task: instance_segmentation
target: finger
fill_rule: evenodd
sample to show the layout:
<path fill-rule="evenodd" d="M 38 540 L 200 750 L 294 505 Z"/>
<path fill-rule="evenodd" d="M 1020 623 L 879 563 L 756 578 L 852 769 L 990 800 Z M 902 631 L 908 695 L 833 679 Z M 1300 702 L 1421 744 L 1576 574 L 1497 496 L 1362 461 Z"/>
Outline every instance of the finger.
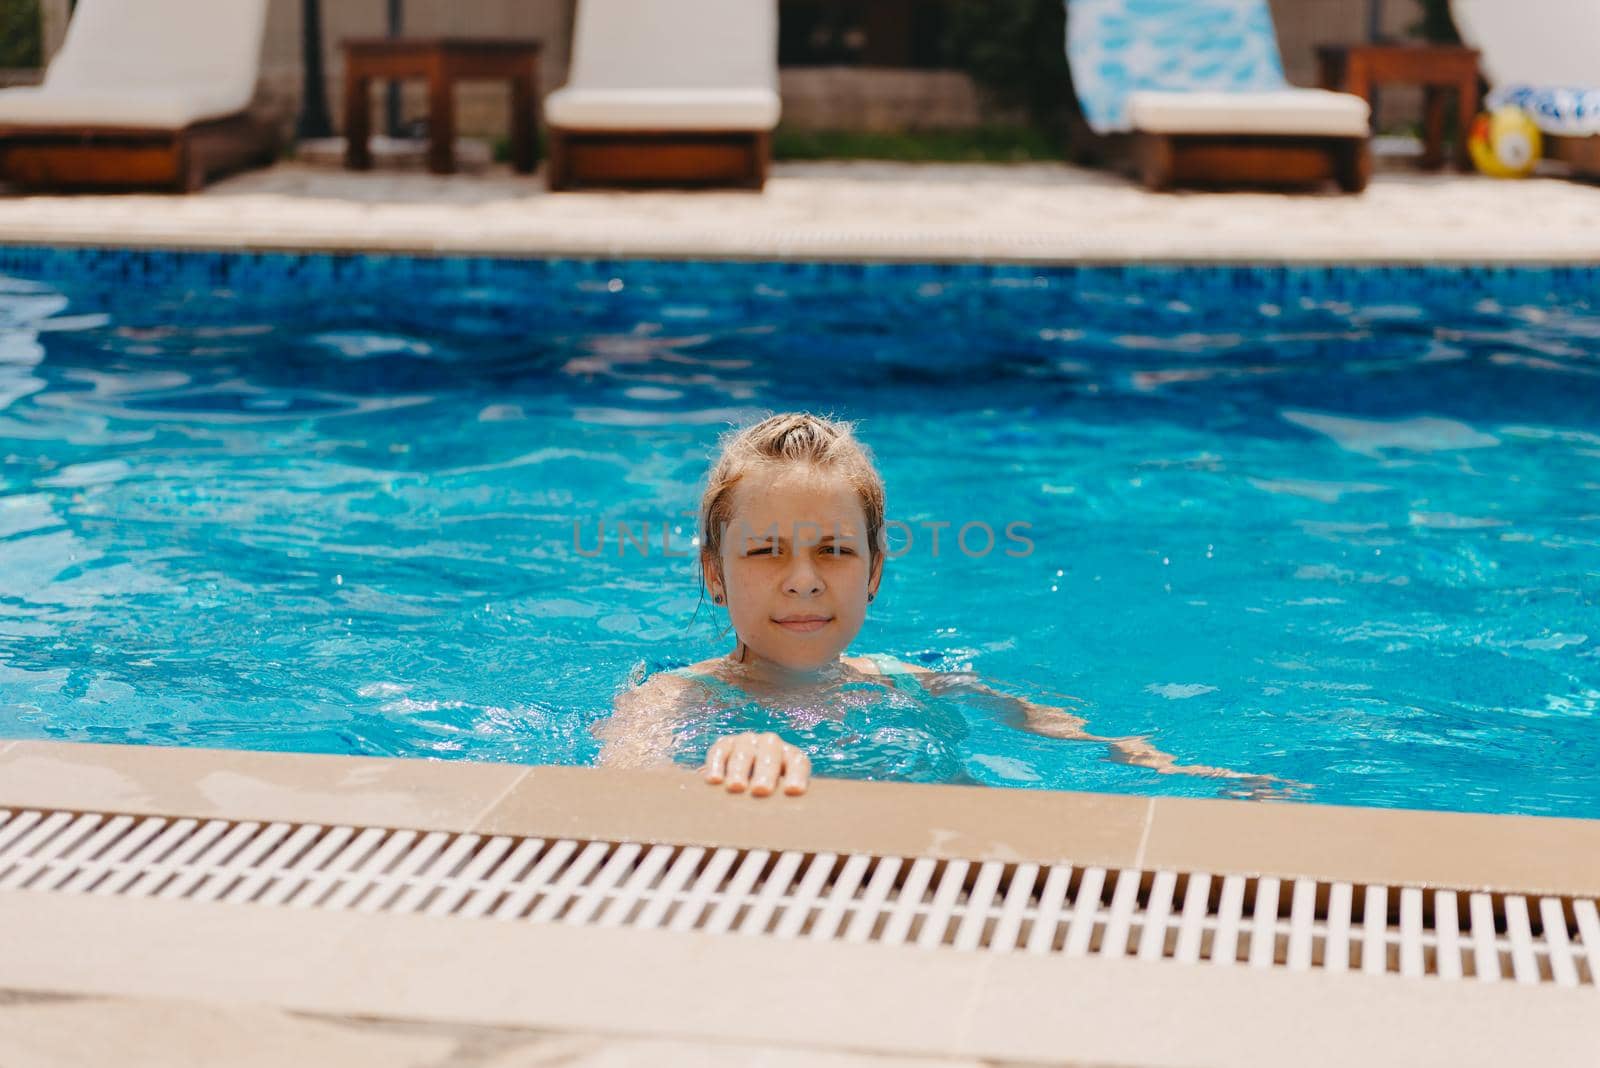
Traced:
<path fill-rule="evenodd" d="M 782 786 L 785 795 L 796 796 L 804 793 L 808 786 L 810 771 L 810 760 L 806 753 L 791 745 L 786 745 L 784 751 L 784 771 Z"/>
<path fill-rule="evenodd" d="M 747 788 L 755 757 L 754 735 L 744 734 L 736 737 L 730 752 L 727 771 L 726 786 L 730 793 L 741 793 Z"/>
<path fill-rule="evenodd" d="M 781 738 L 773 732 L 759 735 L 756 746 L 750 791 L 753 796 L 763 797 L 768 796 L 777 788 L 777 782 L 783 759 L 784 744 Z"/>
<path fill-rule="evenodd" d="M 725 736 L 715 741 L 708 752 L 704 768 L 704 774 L 706 781 L 712 784 L 720 784 L 726 776 L 727 764 L 733 741 L 732 736 Z"/>

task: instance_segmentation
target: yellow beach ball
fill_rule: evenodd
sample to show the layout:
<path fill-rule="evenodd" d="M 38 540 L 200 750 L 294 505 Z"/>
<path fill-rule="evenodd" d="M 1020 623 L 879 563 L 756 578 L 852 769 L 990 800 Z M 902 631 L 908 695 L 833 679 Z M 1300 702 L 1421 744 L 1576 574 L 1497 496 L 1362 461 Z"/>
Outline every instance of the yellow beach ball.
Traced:
<path fill-rule="evenodd" d="M 1476 168 L 1485 175 L 1504 178 L 1522 178 L 1532 173 L 1541 155 L 1541 135 L 1537 126 L 1526 113 L 1516 107 L 1502 107 L 1489 114 L 1478 114 L 1469 129 L 1468 149 Z"/>

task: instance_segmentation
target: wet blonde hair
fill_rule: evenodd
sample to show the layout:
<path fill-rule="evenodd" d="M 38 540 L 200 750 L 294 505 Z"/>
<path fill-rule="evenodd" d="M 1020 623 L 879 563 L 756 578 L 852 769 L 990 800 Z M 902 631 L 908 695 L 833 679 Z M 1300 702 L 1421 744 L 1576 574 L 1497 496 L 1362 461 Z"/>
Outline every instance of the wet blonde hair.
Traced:
<path fill-rule="evenodd" d="M 708 570 L 715 570 L 719 577 L 722 539 L 732 520 L 734 489 L 745 476 L 759 467 L 804 465 L 841 474 L 858 493 L 866 520 L 866 543 L 869 566 L 883 550 L 885 493 L 883 481 L 866 446 L 855 437 L 853 424 L 803 412 L 775 414 L 755 424 L 727 432 L 721 440 L 719 454 L 711 467 L 700 507 L 701 542 L 700 553 L 702 587 Z"/>

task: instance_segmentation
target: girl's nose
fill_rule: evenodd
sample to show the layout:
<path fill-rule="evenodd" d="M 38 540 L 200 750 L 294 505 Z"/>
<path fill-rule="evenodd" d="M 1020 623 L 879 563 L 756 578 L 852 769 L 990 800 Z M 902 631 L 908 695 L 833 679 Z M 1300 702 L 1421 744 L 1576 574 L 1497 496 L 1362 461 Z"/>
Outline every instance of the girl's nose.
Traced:
<path fill-rule="evenodd" d="M 788 572 L 784 586 L 785 592 L 805 596 L 814 596 L 821 593 L 824 587 L 820 575 L 805 556 L 796 554 L 795 563 Z"/>

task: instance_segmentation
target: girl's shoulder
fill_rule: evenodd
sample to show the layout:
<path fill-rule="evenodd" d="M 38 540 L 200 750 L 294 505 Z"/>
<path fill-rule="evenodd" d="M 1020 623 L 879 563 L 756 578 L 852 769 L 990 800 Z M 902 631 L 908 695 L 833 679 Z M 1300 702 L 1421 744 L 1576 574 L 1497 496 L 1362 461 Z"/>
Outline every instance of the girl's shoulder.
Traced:
<path fill-rule="evenodd" d="M 845 665 L 865 674 L 881 674 L 924 671 L 883 654 L 865 654 L 856 656 L 844 656 L 840 658 Z M 665 675 L 677 678 L 710 676 L 720 677 L 727 664 L 726 657 L 714 657 L 685 667 L 658 673 L 651 678 L 658 678 Z"/>
<path fill-rule="evenodd" d="M 939 689 L 938 672 L 904 662 L 886 654 L 867 654 L 862 656 L 842 658 L 845 663 L 862 674 L 881 679 L 888 685 L 903 691 L 931 695 Z"/>
<path fill-rule="evenodd" d="M 684 667 L 658 672 L 653 679 L 666 677 L 680 683 L 690 683 L 706 679 L 722 681 L 722 674 L 726 667 L 726 657 L 713 657 Z"/>
<path fill-rule="evenodd" d="M 734 685 L 722 676 L 726 665 L 724 658 L 716 657 L 683 667 L 659 671 L 649 677 L 642 685 L 653 689 L 662 694 L 682 695 L 707 689 L 726 695 L 732 693 Z"/>
<path fill-rule="evenodd" d="M 863 673 L 880 675 L 903 674 L 919 675 L 927 673 L 926 669 L 907 664 L 887 654 L 866 654 L 862 655 L 842 657 L 843 662 L 854 669 Z"/>
<path fill-rule="evenodd" d="M 670 703 L 675 703 L 693 688 L 691 680 L 662 671 L 650 675 L 641 681 L 633 684 L 620 691 L 614 699 L 614 706 L 619 709 L 638 707 L 656 707 Z"/>
<path fill-rule="evenodd" d="M 647 679 L 645 685 L 655 684 L 664 688 L 675 689 L 700 683 L 730 685 L 724 676 L 727 666 L 726 657 L 713 657 L 688 666 L 655 673 Z M 840 659 L 845 665 L 865 675 L 889 676 L 902 675 L 922 676 L 928 673 L 925 669 L 911 665 L 885 654 L 865 654 L 854 656 L 844 656 Z"/>

